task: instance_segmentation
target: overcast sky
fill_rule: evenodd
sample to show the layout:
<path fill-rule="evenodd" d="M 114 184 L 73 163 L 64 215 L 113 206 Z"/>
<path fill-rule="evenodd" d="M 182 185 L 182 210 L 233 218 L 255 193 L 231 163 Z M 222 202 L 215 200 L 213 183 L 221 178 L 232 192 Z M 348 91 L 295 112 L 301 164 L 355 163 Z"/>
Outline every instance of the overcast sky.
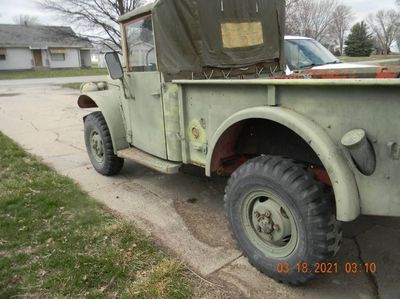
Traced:
<path fill-rule="evenodd" d="M 13 19 L 16 15 L 25 14 L 33 15 L 38 17 L 42 24 L 64 25 L 70 25 L 64 23 L 60 20 L 38 8 L 35 4 L 35 0 L 0 0 L 0 23 L 13 23 Z M 352 6 L 356 16 L 355 20 L 361 20 L 366 17 L 369 13 L 373 13 L 380 9 L 386 9 L 394 7 L 395 0 L 346 0 L 342 2 Z"/>

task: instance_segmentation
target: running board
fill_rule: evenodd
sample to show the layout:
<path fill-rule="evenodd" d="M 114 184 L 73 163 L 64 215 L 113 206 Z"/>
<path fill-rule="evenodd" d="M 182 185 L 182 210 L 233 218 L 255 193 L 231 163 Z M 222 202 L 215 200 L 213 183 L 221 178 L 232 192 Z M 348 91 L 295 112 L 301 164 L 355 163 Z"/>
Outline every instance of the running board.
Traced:
<path fill-rule="evenodd" d="M 117 152 L 118 157 L 134 161 L 140 164 L 165 174 L 174 174 L 178 173 L 180 168 L 182 164 L 168 161 L 158 158 L 135 148 L 129 148 Z"/>

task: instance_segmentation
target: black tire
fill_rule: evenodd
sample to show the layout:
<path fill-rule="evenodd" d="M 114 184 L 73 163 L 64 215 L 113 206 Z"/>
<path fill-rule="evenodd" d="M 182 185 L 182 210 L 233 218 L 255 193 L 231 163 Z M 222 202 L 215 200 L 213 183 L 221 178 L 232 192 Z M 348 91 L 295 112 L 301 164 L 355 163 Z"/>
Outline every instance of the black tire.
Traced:
<path fill-rule="evenodd" d="M 250 263 L 260 271 L 279 282 L 295 285 L 303 284 L 316 276 L 314 266 L 318 263 L 326 263 L 331 262 L 339 249 L 342 235 L 340 222 L 336 220 L 334 200 L 332 190 L 316 179 L 313 174 L 307 171 L 305 166 L 284 158 L 273 156 L 261 156 L 247 162 L 235 171 L 228 182 L 225 192 L 225 209 L 230 226 L 238 245 L 248 258 Z M 264 221 L 262 232 L 252 213 L 255 213 L 258 221 L 260 213 L 255 209 L 266 203 L 270 203 L 271 198 L 261 196 L 253 200 L 254 204 L 249 204 L 249 195 L 256 190 L 265 190 L 283 202 L 280 210 L 281 214 L 288 218 L 288 211 L 295 224 L 291 235 L 296 229 L 298 237 L 290 235 L 290 239 L 296 240 L 296 245 L 282 256 L 273 255 L 267 250 L 261 250 L 265 240 L 265 233 L 272 234 L 269 230 L 265 231 Z M 283 249 L 291 242 L 283 238 L 280 242 L 287 245 L 280 245 Z M 298 270 L 298 263 L 307 266 L 307 271 Z M 249 222 L 245 222 L 246 213 L 249 213 Z M 287 207 L 287 211 L 282 212 L 282 206 Z M 268 216 L 270 222 L 274 216 Z M 250 223 L 246 228 L 244 223 Z M 272 235 L 267 235 L 269 241 Z M 272 247 L 276 244 L 266 244 Z M 271 215 L 270 210 L 266 211 Z"/>
<path fill-rule="evenodd" d="M 108 176 L 112 176 L 118 174 L 121 170 L 125 160 L 118 157 L 114 154 L 114 151 L 110 133 L 108 127 L 104 118 L 101 112 L 95 112 L 90 114 L 85 118 L 84 127 L 84 135 L 86 147 L 90 160 L 92 164 L 96 171 L 103 175 Z M 97 155 L 91 145 L 92 134 L 97 134 L 99 141 L 101 138 L 101 144 L 99 147 L 101 148 L 102 154 L 101 153 Z"/>

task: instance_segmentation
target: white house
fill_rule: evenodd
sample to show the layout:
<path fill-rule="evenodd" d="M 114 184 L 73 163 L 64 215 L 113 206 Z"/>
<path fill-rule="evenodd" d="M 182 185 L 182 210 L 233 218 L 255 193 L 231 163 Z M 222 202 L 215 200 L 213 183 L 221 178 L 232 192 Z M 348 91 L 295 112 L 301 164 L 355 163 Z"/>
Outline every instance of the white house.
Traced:
<path fill-rule="evenodd" d="M 130 61 L 135 65 L 140 65 L 142 66 L 147 65 L 155 65 L 156 63 L 155 49 L 153 44 L 143 42 L 139 42 L 131 46 L 130 53 L 130 57 L 131 55 Z M 105 54 L 111 52 L 118 52 L 120 60 L 122 66 L 125 66 L 126 62 L 119 50 L 114 50 L 110 47 L 104 47 L 99 49 L 92 53 L 92 61 L 97 64 L 99 68 L 105 68 L 107 67 L 105 59 Z"/>
<path fill-rule="evenodd" d="M 70 68 L 91 67 L 91 53 L 92 45 L 87 39 L 79 38 L 70 27 L 46 26 L 16 25 L 0 24 L 0 70 L 19 70 L 41 68 Z"/>
<path fill-rule="evenodd" d="M 105 59 L 105 54 L 111 52 L 115 52 L 120 53 L 121 49 L 118 49 L 115 45 L 111 44 L 107 45 L 103 44 L 104 45 L 97 45 L 95 51 L 94 49 L 91 53 L 92 57 L 92 62 L 97 64 L 99 68 L 105 68 L 107 67 Z M 122 55 L 120 54 L 120 60 L 122 64 L 124 64 L 124 60 L 122 59 Z"/>

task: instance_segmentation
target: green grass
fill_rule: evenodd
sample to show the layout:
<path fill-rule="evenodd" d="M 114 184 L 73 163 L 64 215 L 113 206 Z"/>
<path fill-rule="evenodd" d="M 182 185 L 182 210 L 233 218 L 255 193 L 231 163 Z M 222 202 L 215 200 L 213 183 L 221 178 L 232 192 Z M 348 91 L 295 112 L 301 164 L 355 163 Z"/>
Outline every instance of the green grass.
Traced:
<path fill-rule="evenodd" d="M 66 83 L 68 84 L 63 84 L 62 87 L 64 88 L 68 88 L 75 89 L 79 90 L 82 84 L 83 83 Z"/>
<path fill-rule="evenodd" d="M 107 69 L 99 68 L 91 68 L 87 69 L 66 69 L 44 70 L 36 70 L 14 71 L 0 71 L 0 80 L 28 79 L 37 78 L 45 78 L 66 77 L 89 76 L 104 75 L 108 75 Z"/>
<path fill-rule="evenodd" d="M 130 225 L 109 212 L 80 190 L 71 179 L 59 175 L 26 153 L 7 137 L 0 133 L 0 298 L 20 297 L 49 298 L 110 298 L 114 297 L 147 298 L 187 298 L 191 296 L 193 281 L 181 263 L 166 256 L 141 234 Z"/>
<path fill-rule="evenodd" d="M 344 62 L 353 62 L 372 61 L 378 60 L 395 59 L 400 59 L 400 55 L 396 54 L 392 55 L 372 55 L 369 57 L 351 57 L 345 56 L 339 57 L 340 60 Z"/>

